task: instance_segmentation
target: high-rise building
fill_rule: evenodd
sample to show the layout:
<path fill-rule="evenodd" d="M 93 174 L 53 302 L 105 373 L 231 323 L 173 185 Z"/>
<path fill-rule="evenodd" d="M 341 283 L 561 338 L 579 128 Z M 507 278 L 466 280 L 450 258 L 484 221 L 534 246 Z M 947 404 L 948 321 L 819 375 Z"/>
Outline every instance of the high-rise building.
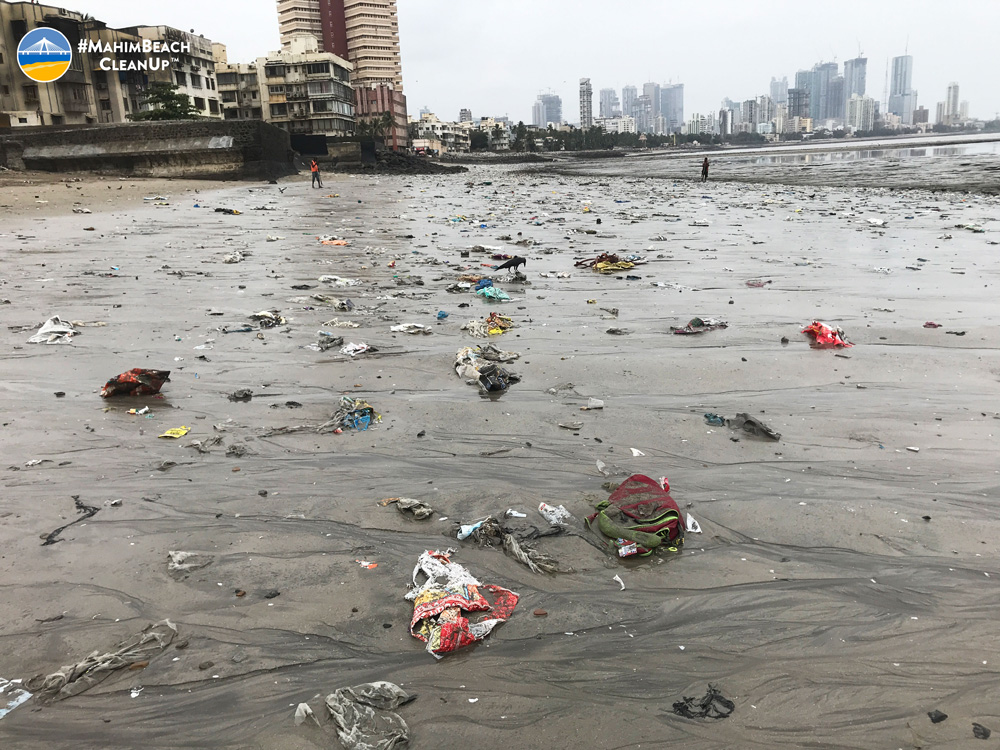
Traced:
<path fill-rule="evenodd" d="M 844 64 L 844 88 L 845 100 L 856 94 L 862 96 L 866 94 L 866 81 L 867 59 L 859 56 L 857 58 L 846 60 Z"/>
<path fill-rule="evenodd" d="M 743 123 L 749 125 L 751 132 L 755 132 L 759 119 L 758 100 L 750 99 L 744 101 L 741 106 Z"/>
<path fill-rule="evenodd" d="M 593 126 L 593 105 L 592 98 L 593 90 L 590 78 L 581 78 L 579 84 L 580 128 L 589 128 Z"/>
<path fill-rule="evenodd" d="M 622 94 L 621 103 L 623 116 L 630 116 L 634 117 L 634 110 L 637 97 L 637 87 L 630 85 L 628 85 L 622 88 Z"/>
<path fill-rule="evenodd" d="M 643 85 L 642 95 L 649 97 L 653 112 L 653 116 L 659 115 L 661 112 L 660 93 L 661 86 L 654 82 L 648 82 Z"/>
<path fill-rule="evenodd" d="M 407 114 L 402 80 L 396 0 L 277 0 L 279 31 L 283 49 L 289 49 L 293 38 L 304 35 L 315 36 L 319 42 L 319 50 L 336 55 L 353 63 L 351 79 L 355 89 L 357 115 L 362 118 L 378 118 L 384 111 L 372 107 L 389 107 L 394 120 L 393 143 L 405 143 L 407 136 Z"/>
<path fill-rule="evenodd" d="M 947 86 L 946 103 L 946 118 L 948 118 L 947 125 L 956 124 L 960 114 L 959 85 L 957 82 L 952 82 Z"/>
<path fill-rule="evenodd" d="M 600 89 L 599 98 L 599 117 L 606 119 L 614 118 L 620 114 L 619 101 L 616 90 L 611 88 Z"/>
<path fill-rule="evenodd" d="M 718 120 L 719 126 L 719 134 L 723 136 L 732 135 L 733 131 L 733 110 L 730 108 L 722 108 L 719 112 Z"/>
<path fill-rule="evenodd" d="M 664 133 L 679 133 L 684 123 L 684 83 L 677 84 L 666 84 L 660 89 L 661 105 L 661 112 L 664 118 Z"/>
<path fill-rule="evenodd" d="M 929 120 L 929 110 L 921 106 L 914 110 L 912 125 L 928 124 Z"/>
<path fill-rule="evenodd" d="M 773 100 L 768 95 L 762 95 L 757 98 L 757 124 L 765 123 L 769 123 L 774 119 L 775 107 Z"/>
<path fill-rule="evenodd" d="M 472 113 L 470 109 L 466 108 L 460 109 L 459 122 L 472 122 Z"/>
<path fill-rule="evenodd" d="M 959 120 L 962 122 L 966 122 L 969 118 L 969 105 L 968 101 L 962 101 L 959 108 Z"/>
<path fill-rule="evenodd" d="M 337 55 L 354 63 L 353 81 L 355 85 L 390 84 L 402 92 L 402 81 L 396 8 L 396 0 L 277 0 L 280 38 L 283 48 L 288 49 L 292 37 L 303 35 L 314 35 L 320 42 L 320 49 Z"/>
<path fill-rule="evenodd" d="M 805 88 L 796 87 L 788 89 L 787 113 L 789 118 L 799 117 L 800 118 L 808 118 L 811 110 L 810 94 L 809 90 Z"/>
<path fill-rule="evenodd" d="M 916 92 L 911 87 L 913 58 L 909 55 L 893 57 L 890 93 L 888 104 L 888 112 L 899 116 L 903 125 L 912 125 L 912 113 L 916 106 Z"/>
<path fill-rule="evenodd" d="M 875 102 L 873 98 L 855 93 L 847 100 L 846 113 L 846 125 L 854 130 L 868 132 L 874 130 L 875 114 Z"/>
<path fill-rule="evenodd" d="M 634 108 L 637 133 L 653 133 L 654 119 L 655 116 L 651 97 L 644 94 L 636 98 Z"/>
<path fill-rule="evenodd" d="M 772 77 L 770 84 L 770 98 L 776 106 L 787 103 L 787 92 L 789 87 L 787 77 L 783 77 L 781 80 Z"/>
<path fill-rule="evenodd" d="M 824 120 L 832 118 L 830 90 L 832 80 L 837 77 L 839 66 L 835 61 L 830 63 L 817 63 L 810 72 L 811 76 L 810 99 L 811 116 L 813 120 Z"/>
<path fill-rule="evenodd" d="M 830 81 L 828 95 L 828 102 L 827 117 L 833 119 L 842 121 L 845 119 L 846 107 L 845 93 L 846 83 L 844 76 L 837 76 Z"/>
<path fill-rule="evenodd" d="M 544 128 L 546 124 L 545 119 L 545 106 L 542 101 L 539 99 L 532 104 L 532 125 L 536 127 L 540 127 Z"/>
<path fill-rule="evenodd" d="M 562 102 L 559 96 L 552 94 L 539 94 L 536 102 L 533 106 L 533 125 L 540 127 L 546 127 L 550 123 L 558 127 L 562 122 Z"/>

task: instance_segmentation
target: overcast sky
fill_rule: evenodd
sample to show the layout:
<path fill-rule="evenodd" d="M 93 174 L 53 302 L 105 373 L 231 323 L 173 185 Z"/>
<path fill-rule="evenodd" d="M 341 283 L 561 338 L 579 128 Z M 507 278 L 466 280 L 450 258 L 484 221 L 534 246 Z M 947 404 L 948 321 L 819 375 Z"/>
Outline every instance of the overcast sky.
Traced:
<path fill-rule="evenodd" d="M 767 93 L 771 77 L 787 76 L 793 86 L 795 72 L 819 62 L 855 58 L 860 48 L 868 59 L 867 95 L 882 99 L 887 58 L 908 52 L 914 57 L 913 86 L 934 120 L 936 102 L 944 100 L 948 83 L 956 80 L 973 116 L 992 119 L 1000 110 L 1000 47 L 995 38 L 1000 28 L 1000 0 L 839 0 L 830 3 L 795 0 L 715 0 L 699 3 L 645 0 L 398 0 L 404 86 L 412 116 L 426 105 L 443 119 L 457 119 L 460 107 L 472 108 L 474 116 L 503 115 L 530 123 L 531 106 L 539 91 L 560 94 L 566 121 L 579 122 L 578 82 L 581 77 L 592 78 L 596 116 L 600 91 L 649 81 L 685 83 L 685 115 L 717 111 L 723 97 L 741 100 Z M 196 32 L 228 45 L 230 61 L 247 61 L 278 47 L 276 0 L 64 0 L 65 7 L 87 12 L 113 26 L 164 24 Z"/>

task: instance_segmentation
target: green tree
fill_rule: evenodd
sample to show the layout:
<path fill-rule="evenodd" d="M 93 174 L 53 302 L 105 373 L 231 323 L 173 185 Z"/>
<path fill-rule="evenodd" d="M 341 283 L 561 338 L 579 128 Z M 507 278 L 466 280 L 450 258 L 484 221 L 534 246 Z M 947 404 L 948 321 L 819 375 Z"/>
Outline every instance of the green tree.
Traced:
<path fill-rule="evenodd" d="M 514 132 L 515 137 L 514 140 L 514 148 L 519 151 L 523 151 L 526 146 L 527 138 L 527 128 L 523 121 L 519 121 Z"/>
<path fill-rule="evenodd" d="M 155 82 L 147 89 L 142 104 L 147 105 L 151 108 L 131 113 L 126 117 L 133 121 L 186 120 L 199 118 L 200 114 L 194 107 L 189 96 L 185 94 L 177 92 L 178 86 L 164 82 Z"/>
<path fill-rule="evenodd" d="M 496 123 L 492 129 L 492 144 L 494 150 L 498 150 L 498 146 L 505 140 L 505 128 L 500 123 Z"/>
<path fill-rule="evenodd" d="M 477 151 L 488 150 L 489 146 L 489 139 L 487 133 L 481 130 L 470 130 L 470 149 L 473 151 Z"/>
<path fill-rule="evenodd" d="M 383 141 L 383 145 L 388 145 L 388 141 L 392 135 L 396 124 L 394 114 L 388 111 L 384 111 L 381 115 L 378 119 L 379 119 L 381 127 L 381 136 Z"/>

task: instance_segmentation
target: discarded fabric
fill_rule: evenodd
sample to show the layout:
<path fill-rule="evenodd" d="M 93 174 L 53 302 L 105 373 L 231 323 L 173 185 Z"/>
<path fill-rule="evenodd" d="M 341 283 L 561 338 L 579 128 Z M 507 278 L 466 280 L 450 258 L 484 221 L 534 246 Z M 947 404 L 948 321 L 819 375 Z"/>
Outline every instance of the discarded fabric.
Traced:
<path fill-rule="evenodd" d="M 371 352 L 373 353 L 379 351 L 375 348 L 365 343 L 354 343 L 352 342 L 341 349 L 341 353 L 354 357 L 359 354 L 364 353 Z"/>
<path fill-rule="evenodd" d="M 417 520 L 426 520 L 434 513 L 433 508 L 419 500 L 410 498 L 395 497 L 382 500 L 379 504 L 384 507 L 390 504 L 395 504 L 398 510 L 404 515 L 410 513 Z"/>
<path fill-rule="evenodd" d="M 731 429 L 736 430 L 740 429 L 754 436 L 767 438 L 773 440 L 780 440 L 781 434 L 773 430 L 760 420 L 745 413 L 738 413 L 732 418 L 726 418 L 713 413 L 707 413 L 703 416 L 708 424 L 719 426 L 727 426 Z"/>
<path fill-rule="evenodd" d="M 510 301 L 511 299 L 509 295 L 501 289 L 494 287 L 491 285 L 477 290 L 476 295 L 491 301 Z"/>
<path fill-rule="evenodd" d="M 519 353 L 502 351 L 491 345 L 475 347 L 465 347 L 459 350 L 456 355 L 455 368 L 457 374 L 468 380 L 475 381 L 484 390 L 489 392 L 504 391 L 512 384 L 520 382 L 519 376 L 503 367 L 497 363 L 512 361 L 520 357 Z"/>
<path fill-rule="evenodd" d="M 686 718 L 725 719 L 731 715 L 735 708 L 735 703 L 723 696 L 721 692 L 710 684 L 706 693 L 702 698 L 685 697 L 680 701 L 673 703 L 673 712 Z"/>
<path fill-rule="evenodd" d="M 395 684 L 382 681 L 337 690 L 326 697 L 325 705 L 337 729 L 338 738 L 346 750 L 390 750 L 408 745 L 409 740 L 409 729 L 406 723 L 394 710 L 413 701 L 416 697 L 408 694 Z"/>
<path fill-rule="evenodd" d="M 116 651 L 102 654 L 97 650 L 78 663 L 66 666 L 49 675 L 39 675 L 25 682 L 25 688 L 33 693 L 36 701 L 43 703 L 60 700 L 77 695 L 102 682 L 114 673 L 139 662 L 146 662 L 169 646 L 178 632 L 177 627 L 168 619 L 146 628 L 138 634 L 120 644 Z"/>
<path fill-rule="evenodd" d="M 345 395 L 341 397 L 340 407 L 334 414 L 331 419 L 318 428 L 318 432 L 334 431 L 339 428 L 354 429 L 360 431 L 368 430 L 373 424 L 381 422 L 381 415 L 375 412 L 374 408 L 364 400 L 353 398 Z"/>
<path fill-rule="evenodd" d="M 457 538 L 461 540 L 470 539 L 481 546 L 499 546 L 509 556 L 526 566 L 534 573 L 555 573 L 559 571 L 559 566 L 556 560 L 530 546 L 527 542 L 542 535 L 533 527 L 526 531 L 509 528 L 502 519 L 492 515 L 474 524 L 461 526 Z M 509 510 L 506 515 L 513 513 L 517 516 L 526 517 L 525 514 L 518 514 Z"/>
<path fill-rule="evenodd" d="M 104 398 L 122 395 L 132 396 L 153 395 L 159 392 L 163 384 L 169 381 L 170 371 L 166 371 L 140 368 L 135 368 L 129 371 L 109 380 L 103 387 L 100 395 Z"/>
<path fill-rule="evenodd" d="M 632 475 L 619 485 L 607 499 L 596 506 L 597 512 L 586 519 L 589 527 L 595 523 L 600 532 L 612 540 L 614 545 L 620 549 L 632 543 L 636 544 L 636 554 L 644 556 L 656 551 L 661 545 L 673 551 L 683 543 L 684 527 L 679 509 L 667 491 L 658 482 L 645 475 Z"/>
<path fill-rule="evenodd" d="M 392 326 L 390 329 L 391 332 L 399 332 L 409 334 L 420 334 L 429 335 L 433 333 L 429 327 L 422 324 L 411 323 Z"/>
<path fill-rule="evenodd" d="M 496 585 L 482 584 L 463 567 L 448 558 L 454 552 L 450 550 L 444 553 L 427 551 L 421 554 L 413 572 L 413 588 L 404 597 L 414 603 L 414 612 L 409 630 L 413 636 L 427 643 L 426 650 L 436 658 L 483 639 L 499 624 L 510 618 L 519 598 L 516 593 Z M 472 624 L 465 615 L 466 611 L 490 613 L 479 621 Z M 492 606 L 480 590 L 490 593 L 495 598 Z M 421 583 L 417 583 L 420 576 L 427 578 Z"/>
<path fill-rule="evenodd" d="M 851 347 L 854 345 L 847 341 L 846 336 L 841 328 L 835 329 L 817 321 L 815 321 L 801 331 L 802 333 L 810 335 L 813 339 L 815 345 L 821 347 Z"/>
<path fill-rule="evenodd" d="M 41 344 L 54 344 L 69 343 L 72 337 L 78 333 L 75 329 L 72 324 L 64 322 L 59 316 L 53 316 L 47 320 L 35 334 L 28 339 L 28 343 Z"/>
<path fill-rule="evenodd" d="M 728 327 L 727 322 L 711 318 L 703 318 L 697 317 L 690 320 L 687 325 L 681 328 L 672 328 L 673 333 L 679 335 L 695 335 L 718 329 L 723 329 Z"/>

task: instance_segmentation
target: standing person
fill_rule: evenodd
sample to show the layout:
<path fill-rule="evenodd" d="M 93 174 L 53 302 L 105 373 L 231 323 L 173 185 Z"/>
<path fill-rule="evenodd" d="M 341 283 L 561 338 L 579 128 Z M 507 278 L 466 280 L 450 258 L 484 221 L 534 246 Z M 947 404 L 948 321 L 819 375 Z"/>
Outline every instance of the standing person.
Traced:
<path fill-rule="evenodd" d="M 312 175 L 312 187 L 316 187 L 318 182 L 319 188 L 323 188 L 322 182 L 321 180 L 319 166 L 316 160 L 314 158 L 311 162 L 310 167 Z"/>
<path fill-rule="evenodd" d="M 706 182 L 708 178 L 709 168 L 709 160 L 706 156 L 702 164 L 702 182 Z"/>

